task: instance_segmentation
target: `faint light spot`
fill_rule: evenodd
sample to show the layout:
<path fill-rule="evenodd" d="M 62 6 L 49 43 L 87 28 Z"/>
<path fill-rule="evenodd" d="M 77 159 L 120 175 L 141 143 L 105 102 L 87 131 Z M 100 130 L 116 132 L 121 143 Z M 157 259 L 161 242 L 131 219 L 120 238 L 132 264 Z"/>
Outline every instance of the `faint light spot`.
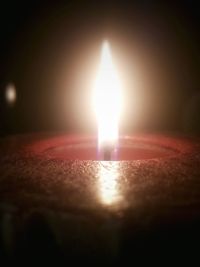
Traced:
<path fill-rule="evenodd" d="M 5 95 L 6 101 L 9 106 L 13 106 L 15 104 L 17 95 L 16 93 L 16 89 L 14 84 L 8 84 L 5 90 Z"/>

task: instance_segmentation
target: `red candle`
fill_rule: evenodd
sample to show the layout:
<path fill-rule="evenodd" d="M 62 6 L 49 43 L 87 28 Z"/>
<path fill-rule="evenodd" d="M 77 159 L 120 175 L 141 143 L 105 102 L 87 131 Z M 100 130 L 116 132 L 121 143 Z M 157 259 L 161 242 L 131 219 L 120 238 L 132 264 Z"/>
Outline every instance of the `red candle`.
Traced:
<path fill-rule="evenodd" d="M 66 263 L 71 259 L 76 262 L 80 259 L 89 262 L 100 262 L 105 265 L 116 261 L 144 263 L 143 253 L 152 256 L 155 249 L 165 256 L 167 250 L 167 262 L 174 259 L 173 250 L 181 254 L 182 260 L 193 252 L 198 238 L 198 221 L 200 217 L 199 205 L 200 201 L 200 188 L 199 184 L 200 170 L 200 146 L 198 140 L 178 137 L 147 135 L 132 136 L 128 141 L 125 137 L 120 141 L 123 153 L 118 158 L 130 160 L 108 161 L 80 160 L 95 157 L 96 145 L 95 138 L 59 135 L 25 135 L 12 137 L 1 140 L 0 147 L 0 175 L 1 223 L 6 222 L 5 231 L 9 231 L 9 235 L 4 235 L 3 244 L 15 260 L 21 255 L 20 260 L 25 261 L 26 257 L 35 259 L 40 250 L 44 252 L 41 257 L 49 262 L 55 259 L 57 263 L 61 258 Z M 155 258 L 148 258 L 150 262 L 154 262 Z M 184 236 L 185 242 L 181 241 L 180 236 Z M 134 147 L 138 153 L 133 153 Z"/>
<path fill-rule="evenodd" d="M 120 161 L 125 160 L 141 160 L 159 158 L 171 157 L 175 157 L 181 153 L 186 153 L 191 151 L 191 144 L 182 140 L 183 139 L 163 135 L 149 134 L 139 134 L 132 136 L 126 136 L 119 138 L 116 156 L 116 160 Z M 27 146 L 25 150 L 36 156 L 40 156 L 44 157 L 61 159 L 66 160 L 99 160 L 98 156 L 98 152 L 97 139 L 91 136 L 65 135 L 59 135 L 49 136 L 42 140 L 37 140 Z"/>
<path fill-rule="evenodd" d="M 0 215 L 3 232 L 2 237 L 2 245 L 6 252 L 5 257 L 23 261 L 40 259 L 58 264 L 62 258 L 65 262 L 65 266 L 72 259 L 74 264 L 79 261 L 94 265 L 99 264 L 103 266 L 119 262 L 120 264 L 135 263 L 143 264 L 147 256 L 148 263 L 155 263 L 155 252 L 163 256 L 169 264 L 175 255 L 181 252 L 183 263 L 187 254 L 196 250 L 192 242 L 198 241 L 198 233 L 200 214 L 200 185 L 199 181 L 200 173 L 200 145 L 197 139 L 171 136 L 148 134 L 118 137 L 118 123 L 121 105 L 120 100 L 120 88 L 116 83 L 117 79 L 112 63 L 107 44 L 106 44 L 95 89 L 94 99 L 97 106 L 95 110 L 97 115 L 99 132 L 98 137 L 71 135 L 51 134 L 21 135 L 0 140 Z M 100 161 L 105 154 L 108 149 L 108 156 L 114 161 Z M 104 102 L 105 91 L 99 91 L 103 83 L 107 94 Z M 112 84 L 118 91 L 113 95 Z M 110 82 L 108 86 L 104 84 L 105 80 Z M 180 236 L 186 237 L 183 243 Z M 112 70 L 111 75 L 107 75 Z"/>

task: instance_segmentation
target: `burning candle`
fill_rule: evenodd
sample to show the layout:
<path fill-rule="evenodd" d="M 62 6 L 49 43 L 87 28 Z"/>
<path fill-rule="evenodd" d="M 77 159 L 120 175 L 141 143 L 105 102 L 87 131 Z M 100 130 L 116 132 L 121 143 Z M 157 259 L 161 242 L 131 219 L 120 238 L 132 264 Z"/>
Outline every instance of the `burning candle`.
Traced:
<path fill-rule="evenodd" d="M 177 151 L 173 143 L 172 147 L 165 144 L 166 140 L 153 137 L 141 135 L 139 136 L 119 136 L 119 122 L 122 111 L 123 94 L 122 91 L 122 84 L 112 59 L 111 50 L 108 42 L 104 42 L 102 47 L 101 60 L 97 73 L 92 92 L 92 104 L 96 115 L 98 132 L 98 137 L 73 135 L 71 136 L 61 136 L 44 141 L 38 144 L 32 144 L 30 150 L 37 152 L 39 146 L 43 151 L 48 150 L 48 156 L 55 157 L 53 156 L 64 158 L 68 160 L 129 160 L 146 159 L 162 157 L 172 155 Z M 49 148 L 50 142 L 52 147 Z"/>
<path fill-rule="evenodd" d="M 177 251 L 186 253 L 191 245 L 189 236 L 196 238 L 197 224 L 200 217 L 199 207 L 200 199 L 200 188 L 199 184 L 200 170 L 200 146 L 198 140 L 179 136 L 170 136 L 154 134 L 144 134 L 118 137 L 118 124 L 122 108 L 122 90 L 119 78 L 113 64 L 108 43 L 104 43 L 102 51 L 102 58 L 93 90 L 93 102 L 98 124 L 98 138 L 89 136 L 49 134 L 24 135 L 5 138 L 0 141 L 0 197 L 1 201 L 0 210 L 2 231 L 1 235 L 2 243 L 13 258 L 23 255 L 22 260 L 27 256 L 34 258 L 36 252 L 42 257 L 50 261 L 55 257 L 57 262 L 61 258 L 67 262 L 71 259 L 75 262 L 80 259 L 90 263 L 112 263 L 143 262 L 144 255 L 148 255 L 150 262 L 154 262 L 152 256 L 158 251 L 164 255 L 166 250 L 169 258 L 173 256 L 172 246 Z M 180 235 L 187 236 L 184 244 L 179 239 Z M 40 254 L 40 250 L 45 252 Z M 181 232 L 180 225 L 183 227 Z"/>

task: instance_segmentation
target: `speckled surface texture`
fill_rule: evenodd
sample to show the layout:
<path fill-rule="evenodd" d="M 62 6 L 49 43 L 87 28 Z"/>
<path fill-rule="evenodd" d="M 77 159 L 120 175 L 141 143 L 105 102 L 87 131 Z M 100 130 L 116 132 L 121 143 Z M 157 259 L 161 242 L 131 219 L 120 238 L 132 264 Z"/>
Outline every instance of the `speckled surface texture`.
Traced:
<path fill-rule="evenodd" d="M 0 211 L 2 256 L 5 260 L 14 259 L 22 262 L 27 257 L 31 258 L 34 264 L 48 260 L 62 263 L 83 261 L 88 264 L 96 265 L 133 263 L 145 264 L 147 260 L 151 263 L 160 265 L 159 256 L 165 258 L 164 264 L 168 265 L 174 262 L 197 261 L 198 248 L 195 244 L 200 237 L 200 145 L 198 140 L 177 137 L 149 136 L 134 137 L 136 141 L 154 143 L 167 147 L 177 152 L 162 158 L 146 160 L 111 162 L 83 161 L 78 160 L 72 161 L 47 155 L 46 149 L 59 140 L 60 136 L 32 135 L 2 139 L 0 143 Z"/>

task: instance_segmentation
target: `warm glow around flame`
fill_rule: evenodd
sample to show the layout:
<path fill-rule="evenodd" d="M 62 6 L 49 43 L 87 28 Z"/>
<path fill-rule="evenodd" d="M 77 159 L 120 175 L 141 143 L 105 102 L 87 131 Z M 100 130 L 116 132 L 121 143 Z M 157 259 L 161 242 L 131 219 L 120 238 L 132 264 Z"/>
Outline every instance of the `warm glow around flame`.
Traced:
<path fill-rule="evenodd" d="M 118 78 L 117 72 L 113 63 L 110 48 L 108 42 L 104 42 L 102 49 L 101 59 L 100 66 L 98 70 L 97 77 L 95 82 L 94 95 L 94 105 L 98 123 L 98 142 L 100 146 L 103 144 L 112 144 L 116 142 L 118 138 L 118 126 L 121 109 L 122 96 L 121 95 L 121 87 L 120 82 Z"/>

